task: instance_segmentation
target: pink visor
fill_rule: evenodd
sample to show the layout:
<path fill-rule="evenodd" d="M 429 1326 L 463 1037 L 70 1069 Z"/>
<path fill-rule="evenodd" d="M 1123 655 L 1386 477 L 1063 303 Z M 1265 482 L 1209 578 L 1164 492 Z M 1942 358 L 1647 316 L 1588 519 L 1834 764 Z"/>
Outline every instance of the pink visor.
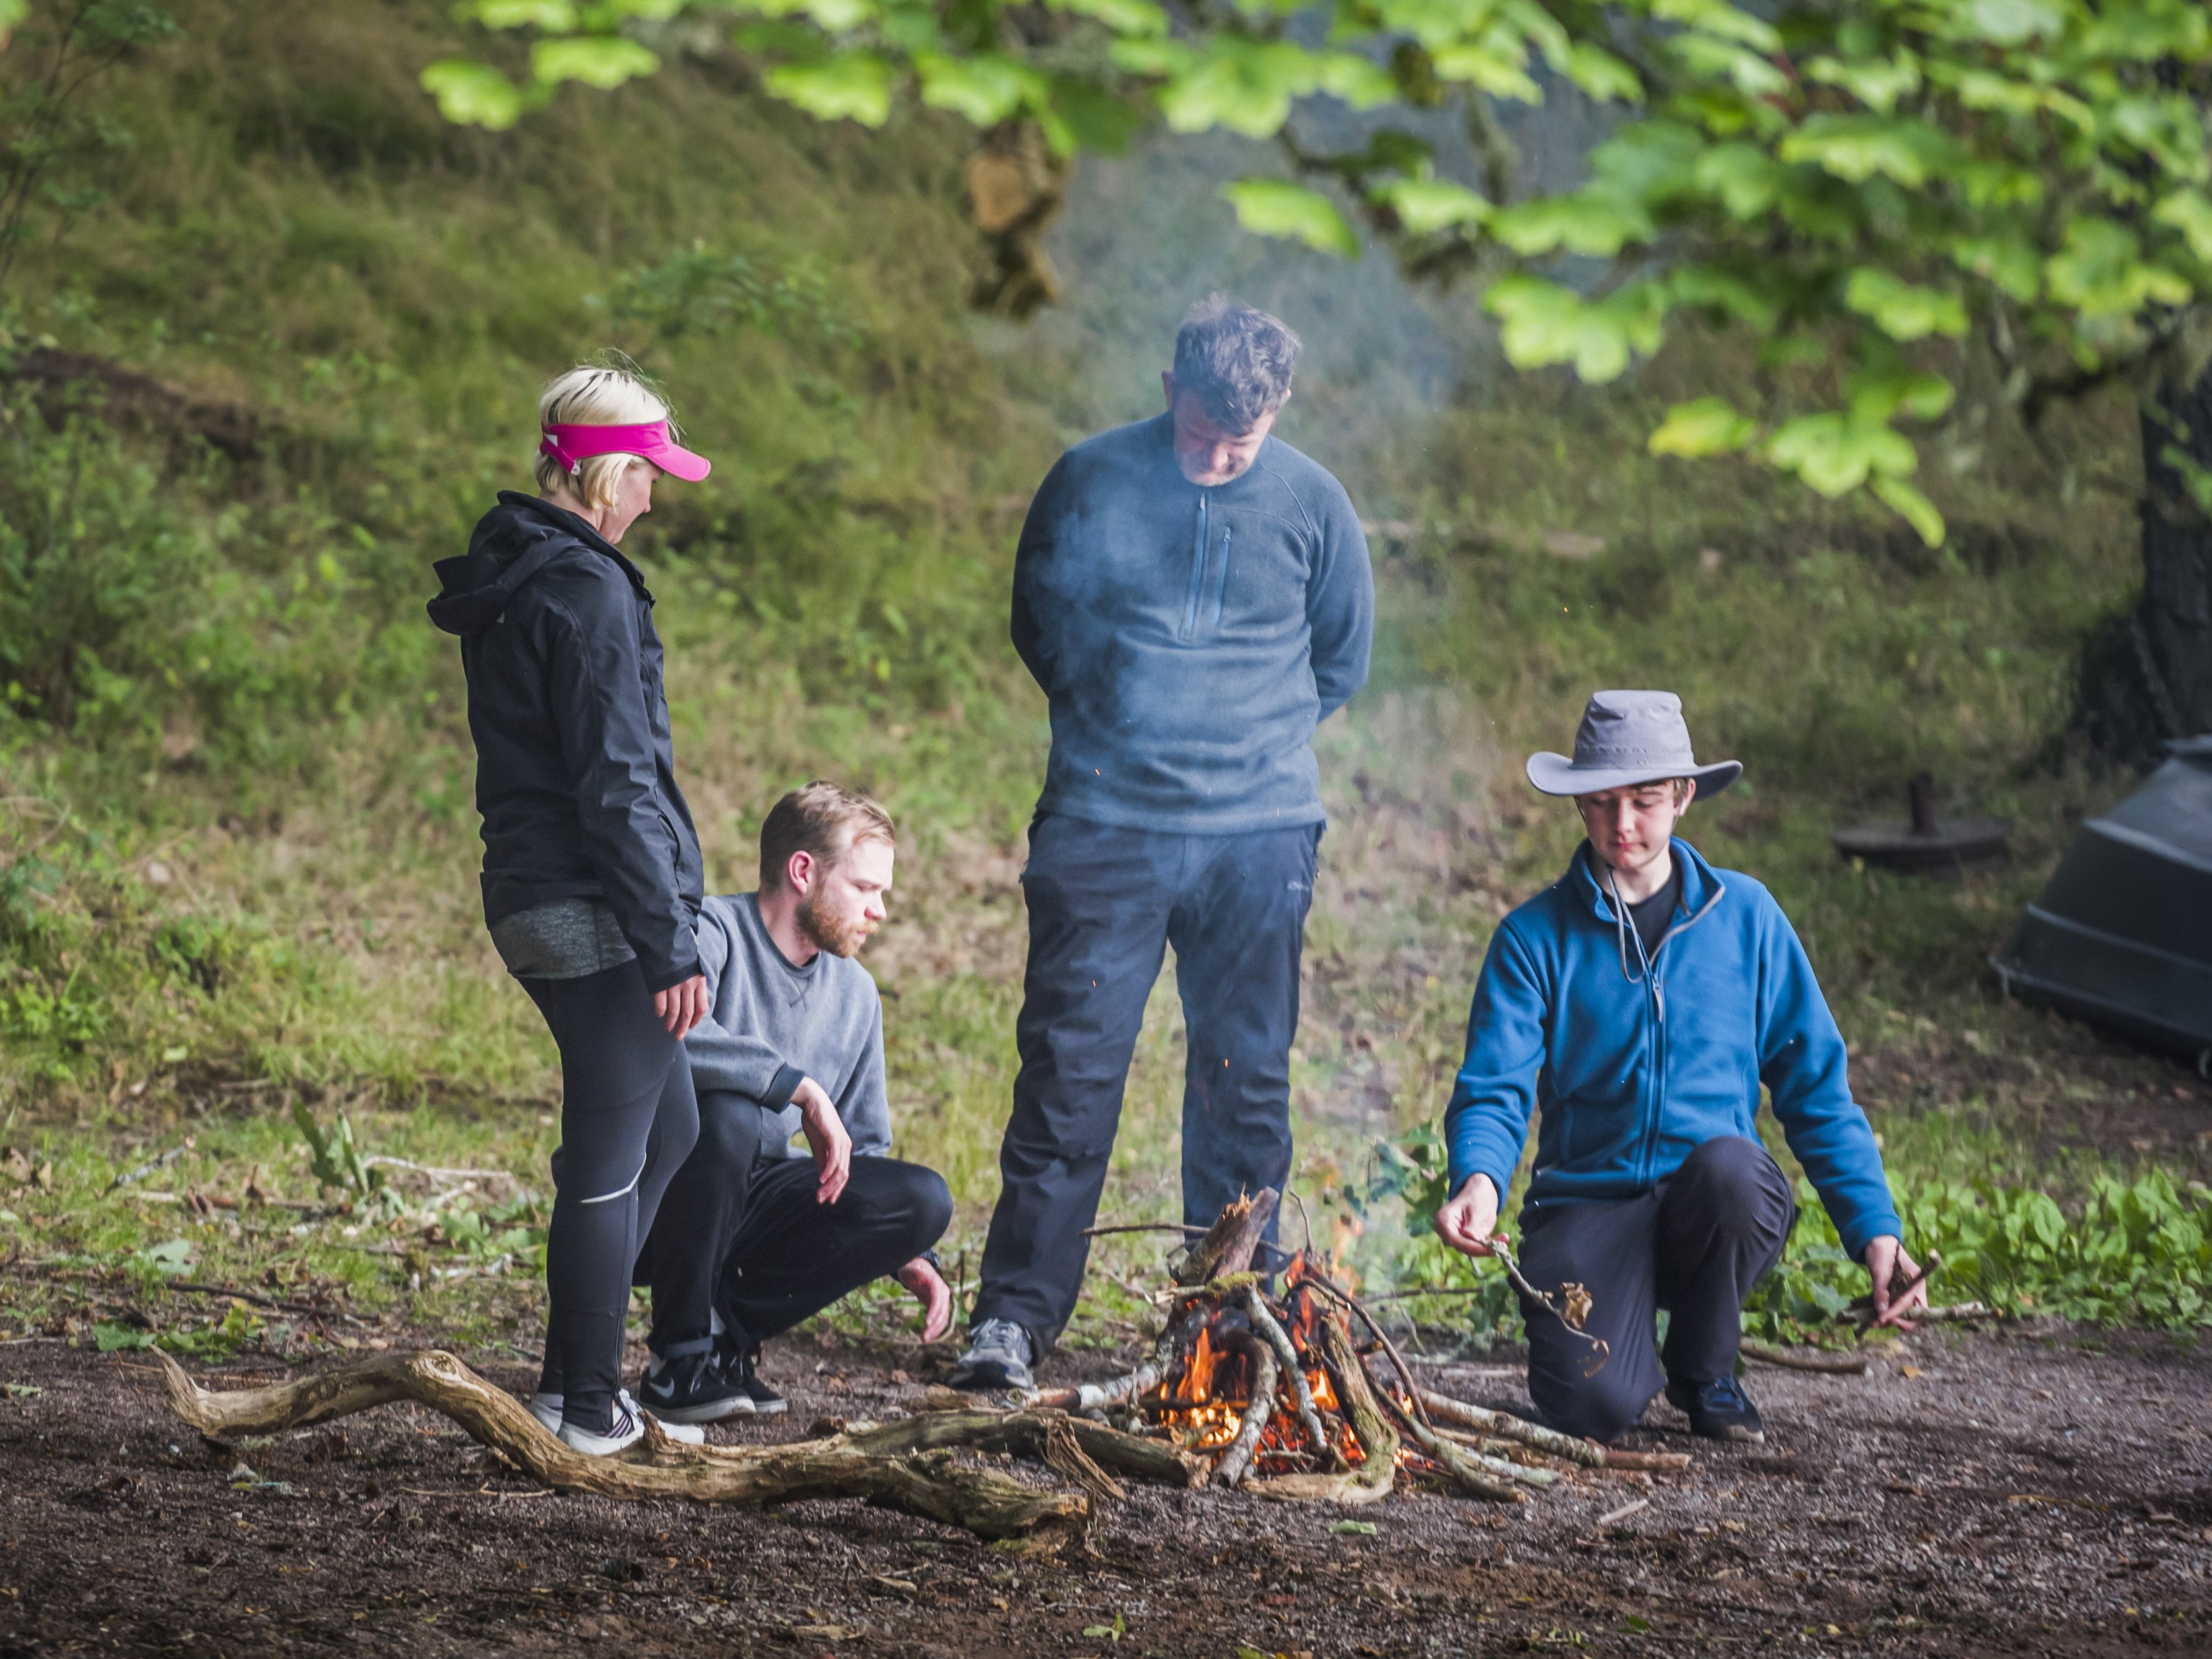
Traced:
<path fill-rule="evenodd" d="M 647 424 L 622 425 L 557 424 L 544 426 L 540 451 L 555 458 L 572 476 L 577 473 L 583 460 L 601 454 L 628 454 L 643 458 L 679 479 L 696 482 L 707 478 L 712 464 L 705 458 L 672 442 L 667 420 Z"/>

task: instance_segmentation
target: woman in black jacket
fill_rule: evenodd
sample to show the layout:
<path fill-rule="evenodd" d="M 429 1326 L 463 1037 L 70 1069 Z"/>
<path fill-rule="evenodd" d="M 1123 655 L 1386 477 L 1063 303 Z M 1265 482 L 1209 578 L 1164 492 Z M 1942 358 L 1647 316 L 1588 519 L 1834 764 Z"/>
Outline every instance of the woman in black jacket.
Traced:
<path fill-rule="evenodd" d="M 477 526 L 466 556 L 441 562 L 431 619 L 461 639 L 485 855 L 482 881 L 486 920 L 501 957 L 543 1013 L 561 1051 L 564 1100 L 547 1254 L 549 1319 L 543 1375 L 532 1410 L 575 1450 L 615 1452 L 642 1436 L 635 1404 L 618 1386 L 633 1263 L 667 1183 L 697 1138 L 698 1115 L 682 1040 L 708 1007 L 693 935 L 703 879 L 696 830 L 675 778 L 659 643 L 643 577 L 616 546 L 649 504 L 657 478 L 704 479 L 710 464 L 672 441 L 666 404 L 628 369 L 580 368 L 554 379 L 542 396 L 538 496 L 506 491 Z"/>

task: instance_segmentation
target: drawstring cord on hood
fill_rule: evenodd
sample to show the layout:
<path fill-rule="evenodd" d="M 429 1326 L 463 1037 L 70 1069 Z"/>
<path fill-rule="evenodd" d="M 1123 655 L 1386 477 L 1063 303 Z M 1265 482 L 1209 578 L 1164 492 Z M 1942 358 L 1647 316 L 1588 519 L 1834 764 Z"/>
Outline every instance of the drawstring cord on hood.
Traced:
<path fill-rule="evenodd" d="M 1627 919 L 1627 907 L 1620 895 L 1613 868 L 1604 863 L 1605 876 L 1604 889 L 1608 897 L 1616 924 L 1617 948 L 1620 967 L 1625 980 L 1632 985 L 1639 983 L 1650 972 L 1650 961 L 1644 949 L 1640 932 L 1637 934 L 1638 964 L 1643 972 L 1641 975 L 1630 973 L 1627 960 L 1626 940 L 1631 931 Z"/>

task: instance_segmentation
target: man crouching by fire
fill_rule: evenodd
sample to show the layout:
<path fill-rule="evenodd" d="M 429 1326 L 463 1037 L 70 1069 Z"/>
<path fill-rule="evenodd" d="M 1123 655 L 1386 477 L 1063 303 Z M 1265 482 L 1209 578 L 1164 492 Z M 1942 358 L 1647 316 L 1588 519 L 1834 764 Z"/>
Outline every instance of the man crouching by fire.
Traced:
<path fill-rule="evenodd" d="M 1162 415 L 1093 437 L 1062 455 L 1039 488 L 1018 544 L 1012 613 L 1012 643 L 1049 700 L 1053 741 L 1023 880 L 1030 929 L 1012 1110 L 1000 1151 L 1002 1187 L 988 1232 L 969 1345 L 954 1377 L 962 1387 L 1024 1388 L 1075 1307 L 1145 1004 L 1171 943 L 1188 1034 L 1182 1146 L 1183 1216 L 1202 1228 L 1241 1192 L 1282 1186 L 1291 1163 L 1288 1055 L 1297 1027 L 1302 940 L 1323 820 L 1312 735 L 1365 680 L 1374 604 L 1368 550 L 1352 504 L 1334 476 L 1269 433 L 1290 389 L 1299 341 L 1279 320 L 1217 295 L 1192 310 L 1178 332 Z"/>
<path fill-rule="evenodd" d="M 1849 1089 L 1845 1047 L 1801 944 L 1775 900 L 1756 880 L 1714 868 L 1674 832 L 1695 796 L 1719 793 L 1741 773 L 1735 760 L 1698 765 L 1678 698 L 1667 692 L 1605 691 L 1589 699 L 1572 757 L 1538 753 L 1526 763 L 1530 783 L 1545 794 L 1573 797 L 1587 834 L 1562 878 L 1506 917 L 1492 940 L 1473 1000 L 1466 1056 L 1445 1113 L 1452 1196 L 1435 1217 L 1439 1236 L 1471 1257 L 1489 1254 L 1500 1205 L 1520 1158 L 1533 1106 L 1542 1113 L 1533 1176 L 1521 1215 L 1520 1268 L 1533 1288 L 1555 1297 L 1578 1283 L 1592 1298 L 1585 1333 L 1607 1344 L 1607 1358 L 1589 1375 L 1589 1344 L 1525 1298 L 1531 1397 L 1547 1424 L 1604 1441 L 1638 1420 L 1661 1387 L 1701 1436 L 1760 1442 L 1761 1418 L 1735 1376 L 1742 1302 L 1779 1258 L 1797 1212 L 1790 1185 L 1753 1126 L 1763 1083 L 1784 1133 L 1850 1253 L 1870 1271 L 1877 1321 L 1899 1324 L 1926 1293 L 1907 1254 L 1875 1137 Z M 1656 1309 L 1671 1314 L 1664 1348 L 1656 1347 Z"/>
<path fill-rule="evenodd" d="M 884 919 L 894 871 L 895 826 L 880 804 L 828 783 L 814 782 L 781 798 L 762 824 L 758 892 L 704 900 L 696 932 L 709 1011 L 684 1040 L 699 1103 L 700 1138 L 671 1183 L 637 1263 L 636 1283 L 652 1287 L 651 1361 L 637 1396 L 656 1417 L 688 1424 L 785 1411 L 787 1403 L 758 1369 L 761 1344 L 869 1282 L 892 1274 L 922 1303 L 925 1339 L 940 1338 L 952 1322 L 951 1295 L 931 1249 L 949 1223 L 952 1205 L 945 1180 L 927 1167 L 891 1158 L 881 1002 L 873 978 L 853 958 Z M 811 1158 L 792 1148 L 793 1136 L 804 1136 Z"/>

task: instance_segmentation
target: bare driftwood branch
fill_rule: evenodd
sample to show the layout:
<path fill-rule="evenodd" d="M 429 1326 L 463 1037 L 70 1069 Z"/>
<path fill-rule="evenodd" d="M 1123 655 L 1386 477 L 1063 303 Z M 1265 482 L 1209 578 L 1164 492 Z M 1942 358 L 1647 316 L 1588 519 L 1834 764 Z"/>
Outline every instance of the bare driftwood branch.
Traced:
<path fill-rule="evenodd" d="M 1349 1504 L 1363 1504 L 1387 1499 L 1395 1485 L 1399 1437 L 1374 1398 L 1351 1339 L 1348 1326 L 1342 1313 L 1332 1309 L 1320 1320 L 1317 1335 L 1323 1365 L 1365 1457 L 1363 1464 L 1351 1473 L 1298 1474 L 1247 1482 L 1245 1490 L 1278 1498 L 1331 1501 Z"/>
<path fill-rule="evenodd" d="M 1302 1363 L 1286 1332 L 1267 1308 L 1266 1299 L 1255 1288 L 1245 1292 L 1240 1301 L 1258 1335 L 1272 1349 L 1285 1374 L 1298 1418 L 1324 1470 L 1340 1471 L 1346 1467 L 1341 1454 L 1330 1437 L 1322 1419 Z"/>
<path fill-rule="evenodd" d="M 1279 1407 L 1279 1366 L 1272 1345 L 1247 1335 L 1239 1339 L 1251 1367 L 1252 1379 L 1249 1398 L 1237 1434 L 1215 1467 L 1212 1479 L 1216 1486 L 1232 1487 L 1243 1484 L 1267 1426 Z"/>
<path fill-rule="evenodd" d="M 1865 1375 L 1870 1367 L 1863 1356 L 1844 1354 L 1829 1354 L 1793 1351 L 1746 1339 L 1740 1341 L 1739 1351 L 1746 1359 L 1770 1366 L 1799 1371 L 1835 1375 Z"/>
<path fill-rule="evenodd" d="M 1558 1479 L 1555 1474 L 1523 1470 L 1461 1448 L 1419 1418 L 1399 1401 L 1387 1387 L 1378 1388 L 1377 1397 L 1425 1455 L 1441 1467 L 1470 1495 L 1490 1502 L 1521 1502 L 1521 1495 L 1507 1480 L 1535 1475 L 1528 1484 L 1542 1485 Z M 1496 1478 L 1500 1472 L 1506 1473 L 1508 1479 Z"/>
<path fill-rule="evenodd" d="M 401 1400 L 416 1400 L 448 1417 L 527 1474 L 555 1490 L 629 1500 L 677 1499 L 752 1505 L 815 1497 L 864 1497 L 872 1503 L 952 1524 L 989 1538 L 1025 1539 L 1053 1547 L 1080 1536 L 1091 1520 L 1091 1502 L 1080 1493 L 1036 1491 L 995 1472 L 954 1469 L 948 1451 L 906 1457 L 871 1450 L 846 1435 L 790 1445 L 729 1448 L 675 1444 L 650 1423 L 640 1445 L 621 1456 L 593 1457 L 573 1451 L 537 1422 L 524 1406 L 449 1353 L 434 1350 L 380 1355 L 313 1376 L 261 1388 L 221 1392 L 202 1389 L 172 1358 L 158 1351 L 173 1406 L 183 1419 L 209 1436 L 280 1431 L 350 1415 Z"/>
<path fill-rule="evenodd" d="M 1249 1199 L 1241 1198 L 1226 1205 L 1204 1236 L 1191 1247 L 1188 1259 L 1176 1276 L 1177 1284 L 1186 1287 L 1201 1285 L 1221 1276 L 1238 1274 L 1250 1268 L 1254 1255 L 1274 1213 L 1279 1198 L 1274 1188 L 1264 1188 Z"/>

